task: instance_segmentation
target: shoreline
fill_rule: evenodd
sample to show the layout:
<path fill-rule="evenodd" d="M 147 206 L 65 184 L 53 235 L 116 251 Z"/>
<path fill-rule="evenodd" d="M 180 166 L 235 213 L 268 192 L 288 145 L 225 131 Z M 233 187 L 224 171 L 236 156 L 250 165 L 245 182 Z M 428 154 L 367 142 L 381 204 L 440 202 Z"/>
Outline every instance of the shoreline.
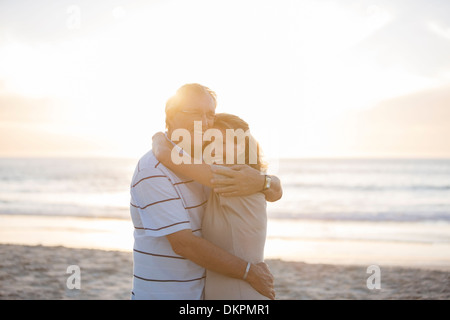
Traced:
<path fill-rule="evenodd" d="M 315 264 L 354 265 L 367 266 L 374 265 L 450 271 L 450 244 L 447 240 L 450 234 L 450 224 L 431 223 L 382 223 L 360 222 L 301 221 L 269 219 L 265 253 L 265 259 L 277 259 L 285 261 L 302 262 Z M 116 250 L 131 253 L 133 245 L 133 229 L 131 221 L 123 219 L 91 218 L 62 216 L 0 215 L 0 244 L 59 246 L 74 248 L 109 250 Z"/>
<path fill-rule="evenodd" d="M 15 300 L 29 299 L 34 300 L 129 300 L 132 286 L 132 252 L 109 250 L 71 248 L 60 246 L 35 246 L 0 244 L 0 299 Z M 267 261 L 275 279 L 275 288 L 278 300 L 344 300 L 439 299 L 446 300 L 450 299 L 450 272 L 400 267 L 380 267 L 380 289 L 369 289 L 367 282 L 372 273 L 367 273 L 366 267 L 351 265 L 314 264 L 273 259 Z M 80 289 L 70 289 L 67 284 L 72 272 L 68 271 L 68 266 L 79 266 L 80 274 Z"/>

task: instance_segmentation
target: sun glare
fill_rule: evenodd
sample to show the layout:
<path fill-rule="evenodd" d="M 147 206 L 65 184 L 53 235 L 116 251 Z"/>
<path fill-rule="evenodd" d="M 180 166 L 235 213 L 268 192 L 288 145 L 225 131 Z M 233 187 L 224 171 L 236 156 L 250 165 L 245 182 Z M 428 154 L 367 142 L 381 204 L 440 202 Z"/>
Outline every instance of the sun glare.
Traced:
<path fill-rule="evenodd" d="M 389 5 L 347 6 L 340 3 L 252 1 L 243 3 L 235 1 L 227 3 L 198 0 L 195 4 L 184 2 L 160 2 L 137 9 L 130 6 L 111 7 L 108 23 L 87 24 L 81 19 L 80 30 L 63 30 L 67 35 L 58 41 L 38 42 L 22 42 L 10 34 L 0 48 L 0 65 L 3 89 L 25 97 L 56 99 L 60 105 L 59 119 L 53 128 L 82 138 L 110 142 L 118 152 L 141 153 L 143 142 L 147 146 L 153 132 L 164 130 L 164 103 L 180 85 L 191 82 L 198 82 L 210 87 L 217 92 L 219 99 L 218 111 L 238 114 L 248 122 L 270 154 L 278 155 L 280 150 L 290 149 L 285 137 L 296 140 L 302 153 L 322 155 L 330 151 L 327 137 L 333 134 L 330 128 L 333 119 L 350 110 L 369 108 L 386 99 L 437 86 L 449 79 L 444 74 L 439 78 L 418 74 L 406 66 L 381 65 L 372 52 L 362 50 L 357 46 L 396 20 L 396 13 Z M 449 33 L 441 23 L 429 22 L 428 29 L 445 38 Z M 271 131 L 284 138 L 281 144 L 266 136 L 268 118 Z M 81 13 L 88 11 L 80 4 Z M 206 15 L 198 6 L 211 13 Z"/>

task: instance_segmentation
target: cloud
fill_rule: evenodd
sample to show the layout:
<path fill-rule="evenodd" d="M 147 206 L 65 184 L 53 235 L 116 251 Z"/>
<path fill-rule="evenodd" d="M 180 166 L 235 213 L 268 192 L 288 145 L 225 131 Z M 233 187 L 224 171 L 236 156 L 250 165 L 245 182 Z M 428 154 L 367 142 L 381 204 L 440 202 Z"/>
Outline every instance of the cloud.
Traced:
<path fill-rule="evenodd" d="M 42 98 L 36 99 L 23 97 L 19 95 L 3 93 L 4 94 L 0 94 L 0 123 L 5 122 L 32 123 L 45 123 L 54 120 L 58 110 L 55 106 L 55 102 L 49 98 Z"/>
<path fill-rule="evenodd" d="M 442 24 L 436 23 L 438 22 L 431 21 L 429 24 L 429 29 L 432 31 L 448 40 L 450 40 L 450 27 L 447 27 Z"/>
<path fill-rule="evenodd" d="M 378 2 L 376 7 L 385 8 L 391 12 L 393 19 L 357 44 L 350 52 L 356 57 L 363 57 L 368 61 L 374 61 L 379 67 L 400 68 L 420 76 L 435 77 L 440 76 L 442 71 L 450 67 L 450 47 L 448 23 L 450 19 L 450 5 L 448 1 L 414 1 L 398 1 Z"/>
<path fill-rule="evenodd" d="M 354 112 L 336 122 L 336 143 L 341 144 L 346 151 L 357 154 L 427 157 L 450 157 L 450 86 L 424 91 L 384 101 L 367 110 Z"/>
<path fill-rule="evenodd" d="M 16 157 L 27 156 L 25 157 L 34 156 L 97 156 L 109 151 L 109 145 L 102 141 L 63 134 L 56 132 L 50 132 L 41 127 L 33 125 L 29 126 L 23 125 L 0 123 L 0 151 L 0 156 Z"/>
<path fill-rule="evenodd" d="M 96 143 L 87 139 L 69 135 L 55 129 L 61 119 L 63 109 L 56 101 L 49 98 L 43 98 L 37 99 L 25 97 L 15 94 L 2 92 L 0 84 L 0 156 L 31 156 L 35 155 L 42 156 L 50 155 L 75 154 L 80 151 L 94 151 L 96 147 Z"/>

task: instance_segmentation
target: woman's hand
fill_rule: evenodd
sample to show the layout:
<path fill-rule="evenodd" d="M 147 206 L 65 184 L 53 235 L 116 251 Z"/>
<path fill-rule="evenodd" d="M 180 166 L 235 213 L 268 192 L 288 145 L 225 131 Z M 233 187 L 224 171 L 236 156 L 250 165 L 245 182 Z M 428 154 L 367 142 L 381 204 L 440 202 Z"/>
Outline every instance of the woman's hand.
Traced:
<path fill-rule="evenodd" d="M 281 183 L 278 177 L 271 175 L 272 183 L 270 188 L 263 191 L 265 176 L 257 170 L 246 165 L 234 165 L 230 167 L 218 166 L 213 165 L 212 168 L 214 178 L 211 182 L 214 188 L 214 192 L 215 192 L 223 196 L 241 196 L 250 195 L 259 192 L 263 192 L 267 201 L 272 202 L 279 200 L 282 196 L 282 190 Z"/>
<path fill-rule="evenodd" d="M 224 196 L 241 196 L 250 195 L 262 191 L 264 185 L 265 177 L 257 170 L 245 165 L 234 165 L 230 167 L 212 165 L 212 169 L 214 176 L 212 183 L 214 187 L 214 192 L 218 193 Z"/>

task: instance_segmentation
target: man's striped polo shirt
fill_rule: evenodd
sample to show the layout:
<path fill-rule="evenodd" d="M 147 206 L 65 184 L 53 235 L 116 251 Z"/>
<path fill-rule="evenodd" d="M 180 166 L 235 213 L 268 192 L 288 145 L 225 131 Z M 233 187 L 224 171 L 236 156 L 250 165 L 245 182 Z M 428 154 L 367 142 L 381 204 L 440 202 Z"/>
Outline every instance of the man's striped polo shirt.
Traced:
<path fill-rule="evenodd" d="M 187 259 L 176 254 L 172 249 L 166 235 L 185 229 L 191 229 L 194 234 L 201 237 L 201 223 L 207 198 L 204 186 L 194 181 L 176 175 L 156 159 L 151 150 L 139 160 L 132 180 L 130 192 L 131 196 L 130 210 L 134 228 L 134 244 L 133 261 L 134 273 L 132 295 L 132 299 L 203 299 L 205 269 Z"/>

